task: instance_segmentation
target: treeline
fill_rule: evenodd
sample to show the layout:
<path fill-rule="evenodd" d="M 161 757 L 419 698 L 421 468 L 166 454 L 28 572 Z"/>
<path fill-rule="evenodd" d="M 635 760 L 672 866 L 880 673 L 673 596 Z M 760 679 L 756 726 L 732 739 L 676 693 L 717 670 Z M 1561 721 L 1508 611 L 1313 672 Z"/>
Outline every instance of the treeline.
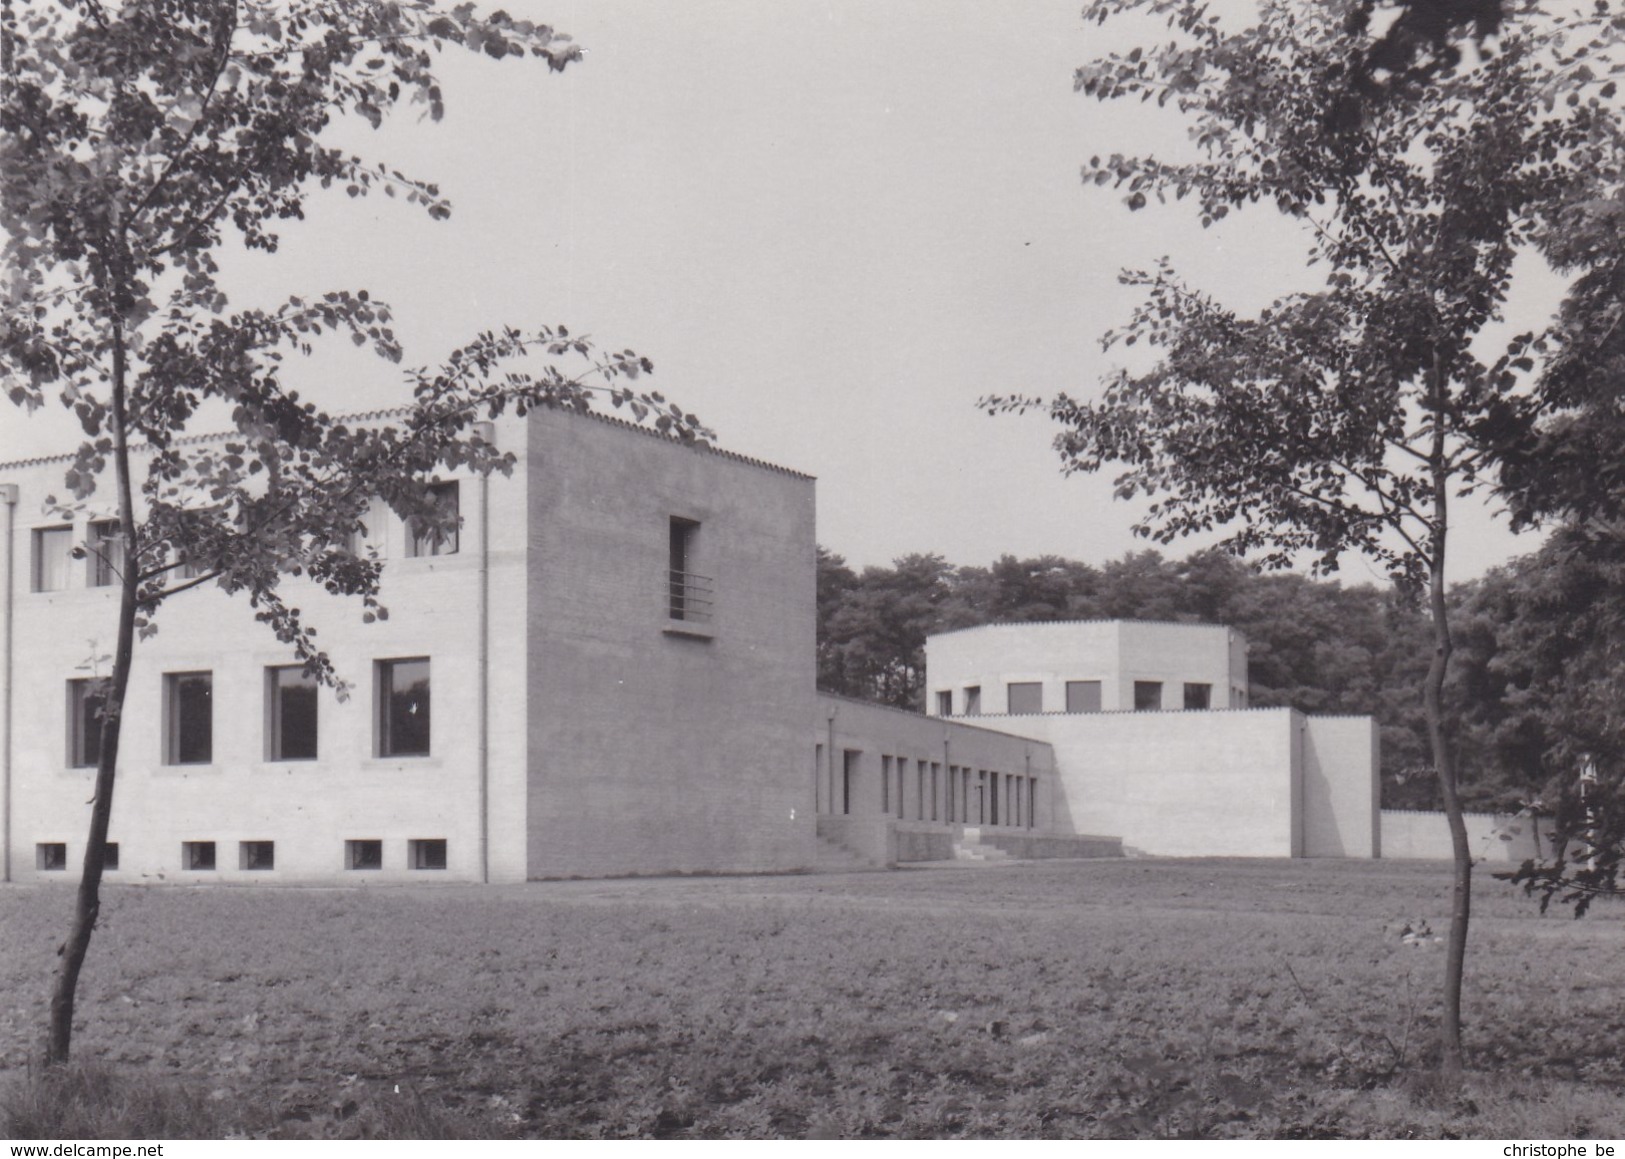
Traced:
<path fill-rule="evenodd" d="M 1100 618 L 1208 622 L 1239 628 L 1249 637 L 1251 704 L 1294 707 L 1310 713 L 1371 714 L 1381 727 L 1383 805 L 1392 808 L 1435 808 L 1439 805 L 1418 690 L 1433 647 L 1424 612 L 1398 588 L 1319 581 L 1288 573 L 1260 573 L 1232 556 L 1207 550 L 1176 561 L 1147 550 L 1098 567 L 1057 557 L 1002 558 L 988 567 L 956 566 L 937 555 L 912 555 L 855 573 L 840 557 L 820 547 L 818 575 L 818 675 L 821 688 L 908 709 L 924 708 L 924 639 L 931 633 L 988 623 Z M 1456 644 L 1447 707 L 1458 722 L 1463 797 L 1470 810 L 1515 810 L 1572 782 L 1587 759 L 1611 769 L 1625 753 L 1625 554 L 1616 538 L 1570 532 L 1559 533 L 1544 549 L 1452 591 Z"/>

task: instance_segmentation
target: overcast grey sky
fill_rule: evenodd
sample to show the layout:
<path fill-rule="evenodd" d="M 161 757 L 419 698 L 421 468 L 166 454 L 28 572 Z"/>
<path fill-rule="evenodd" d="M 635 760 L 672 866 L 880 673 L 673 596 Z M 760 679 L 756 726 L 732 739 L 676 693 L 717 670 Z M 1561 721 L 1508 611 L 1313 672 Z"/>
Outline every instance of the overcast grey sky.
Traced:
<path fill-rule="evenodd" d="M 411 364 L 432 362 L 483 326 L 558 322 L 654 359 L 653 385 L 709 422 L 725 447 L 818 475 L 819 540 L 857 565 L 882 564 L 903 553 L 938 551 L 955 563 L 986 564 L 1001 554 L 1053 553 L 1099 563 L 1132 548 L 1133 509 L 1111 499 L 1109 478 L 1061 477 L 1047 420 L 985 417 L 973 404 L 986 393 L 1089 393 L 1109 366 L 1098 336 L 1127 317 L 1134 299 L 1115 282 L 1118 269 L 1169 255 L 1198 281 L 1239 305 L 1259 304 L 1306 281 L 1295 229 L 1266 212 L 1243 214 L 1204 232 L 1183 207 L 1130 214 L 1115 192 L 1082 187 L 1079 166 L 1093 153 L 1182 147 L 1178 123 L 1154 110 L 1094 102 L 1072 92 L 1072 70 L 1107 44 L 1079 18 L 1079 0 L 664 0 L 520 0 L 505 7 L 574 34 L 588 56 L 561 76 L 530 63 L 445 56 L 446 119 L 438 125 L 402 117 L 380 134 L 351 129 L 363 152 L 441 185 L 455 204 L 451 221 L 436 223 L 398 201 L 318 195 L 275 257 L 239 257 L 227 265 L 236 304 L 349 286 L 392 302 Z M 329 406 L 352 410 L 404 397 L 398 371 L 340 352 L 304 370 Z M 1513 540 L 1483 516 L 1465 522 L 1452 554 L 1456 579 L 1536 545 Z M 1 459 L 68 437 L 60 424 L 6 416 Z M 1379 578 L 1352 559 L 1345 580 Z"/>

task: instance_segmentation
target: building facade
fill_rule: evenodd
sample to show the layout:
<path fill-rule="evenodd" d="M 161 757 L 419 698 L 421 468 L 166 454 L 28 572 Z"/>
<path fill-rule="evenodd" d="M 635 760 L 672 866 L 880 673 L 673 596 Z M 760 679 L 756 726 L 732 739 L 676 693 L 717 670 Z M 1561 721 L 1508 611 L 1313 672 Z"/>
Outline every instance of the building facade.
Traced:
<path fill-rule="evenodd" d="M 375 503 L 362 544 L 382 556 L 384 619 L 364 624 L 361 607 L 297 579 L 285 585 L 350 689 L 318 688 L 244 601 L 205 583 L 165 602 L 155 636 L 138 643 L 126 703 L 107 865 L 110 881 L 345 883 L 428 880 L 505 882 L 578 876 L 804 871 L 833 848 L 874 867 L 968 856 L 1096 856 L 1122 853 L 1366 857 L 1378 855 L 1375 730 L 1369 720 L 1309 719 L 1288 710 L 1247 711 L 1245 638 L 1221 626 L 1122 622 L 992 625 L 933 637 L 927 647 L 928 712 L 908 713 L 815 692 L 815 511 L 811 477 L 601 416 L 544 411 L 494 424 L 486 436 L 516 458 L 510 476 L 439 478 L 435 492 L 461 516 L 454 536 L 426 538 Z M 71 458 L 64 454 L 0 465 L 5 593 L 0 629 L 0 857 L 6 881 L 72 880 L 82 860 L 99 739 L 96 684 L 111 665 L 118 578 L 94 546 L 113 532 L 110 507 L 64 519 L 45 510 Z"/>

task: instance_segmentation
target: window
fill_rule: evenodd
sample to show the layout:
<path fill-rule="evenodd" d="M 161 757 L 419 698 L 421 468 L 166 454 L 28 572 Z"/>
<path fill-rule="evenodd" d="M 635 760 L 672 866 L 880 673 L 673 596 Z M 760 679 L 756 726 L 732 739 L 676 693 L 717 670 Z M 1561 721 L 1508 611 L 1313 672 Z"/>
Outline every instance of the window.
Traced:
<path fill-rule="evenodd" d="M 429 755 L 431 737 L 430 714 L 430 662 L 428 658 L 380 661 L 377 666 L 379 719 L 378 752 L 379 757 L 418 756 Z"/>
<path fill-rule="evenodd" d="M 1084 680 L 1082 681 L 1067 681 L 1066 686 L 1066 712 L 1071 713 L 1096 713 L 1101 711 L 1101 682 L 1097 680 Z"/>
<path fill-rule="evenodd" d="M 382 866 L 382 857 L 383 841 L 376 839 L 362 839 L 345 841 L 345 865 L 348 870 L 380 870 Z"/>
<path fill-rule="evenodd" d="M 67 589 L 72 549 L 72 528 L 67 526 L 37 529 L 33 531 L 32 590 L 36 592 L 58 591 Z"/>
<path fill-rule="evenodd" d="M 431 527 L 410 519 L 407 524 L 406 551 L 407 557 L 426 557 L 456 554 L 459 549 L 458 521 L 459 517 L 459 485 L 456 481 L 432 484 L 428 490 L 430 503 L 441 512 L 450 524 L 449 528 Z"/>
<path fill-rule="evenodd" d="M 923 761 L 916 761 L 916 819 L 922 821 L 926 819 L 927 813 L 927 803 L 926 799 L 927 787 L 927 763 Z"/>
<path fill-rule="evenodd" d="M 119 867 L 119 846 L 117 842 L 105 842 L 104 849 L 103 867 L 105 871 L 117 871 Z"/>
<path fill-rule="evenodd" d="M 1135 711 L 1159 711 L 1162 706 L 1162 683 L 1149 681 L 1134 681 L 1134 705 Z"/>
<path fill-rule="evenodd" d="M 937 713 L 941 716 L 953 716 L 952 691 L 948 690 L 936 692 L 937 702 Z"/>
<path fill-rule="evenodd" d="M 89 533 L 87 545 L 88 582 L 91 587 L 111 586 L 118 583 L 122 564 L 122 539 L 119 522 L 112 520 L 92 522 L 89 526 Z"/>
<path fill-rule="evenodd" d="M 252 871 L 273 870 L 275 861 L 274 841 L 259 840 L 239 842 L 239 869 Z"/>
<path fill-rule="evenodd" d="M 69 728 L 69 765 L 76 768 L 93 767 L 98 764 L 100 755 L 103 693 L 101 681 L 87 679 L 75 679 L 68 682 L 69 704 L 68 710 Z"/>
<path fill-rule="evenodd" d="M 1211 685 L 1206 683 L 1185 683 L 1183 688 L 1184 710 L 1208 710 L 1211 706 Z"/>
<path fill-rule="evenodd" d="M 932 762 L 930 766 L 930 791 L 931 795 L 930 810 L 930 820 L 935 821 L 939 820 L 939 807 L 938 803 L 939 793 L 940 765 L 936 762 Z"/>
<path fill-rule="evenodd" d="M 1013 715 L 1042 713 L 1042 684 L 1038 682 L 1012 682 L 1007 685 L 1007 712 Z"/>
<path fill-rule="evenodd" d="M 214 841 L 195 841 L 182 843 L 182 869 L 193 871 L 213 871 L 216 867 L 216 847 Z"/>
<path fill-rule="evenodd" d="M 979 686 L 969 686 L 964 691 L 964 715 L 980 715 L 980 694 L 981 690 Z"/>
<path fill-rule="evenodd" d="M 860 750 L 843 750 L 843 760 L 841 790 L 842 796 L 840 814 L 851 814 L 857 780 Z"/>
<path fill-rule="evenodd" d="M 36 844 L 36 867 L 38 871 L 45 872 L 65 871 L 67 867 L 67 848 L 65 843 L 52 842 Z"/>
<path fill-rule="evenodd" d="M 891 811 L 892 763 L 892 757 L 888 755 L 882 755 L 881 759 L 882 769 L 882 812 L 889 815 Z M 904 761 L 899 759 L 899 789 L 901 786 L 901 774 Z"/>
<path fill-rule="evenodd" d="M 447 841 L 443 839 L 414 839 L 408 841 L 408 863 L 413 870 L 444 870 L 447 866 Z"/>
<path fill-rule="evenodd" d="M 267 682 L 269 718 L 267 758 L 274 761 L 314 760 L 317 756 L 317 682 L 300 665 L 267 668 Z"/>
<path fill-rule="evenodd" d="M 212 760 L 212 672 L 187 672 L 165 674 L 165 763 L 170 765 L 193 764 L 209 764 Z"/>
<path fill-rule="evenodd" d="M 707 623 L 712 619 L 713 601 L 712 579 L 694 572 L 694 557 L 700 522 L 671 516 L 669 532 L 668 588 L 669 594 L 669 617 L 675 620 Z"/>

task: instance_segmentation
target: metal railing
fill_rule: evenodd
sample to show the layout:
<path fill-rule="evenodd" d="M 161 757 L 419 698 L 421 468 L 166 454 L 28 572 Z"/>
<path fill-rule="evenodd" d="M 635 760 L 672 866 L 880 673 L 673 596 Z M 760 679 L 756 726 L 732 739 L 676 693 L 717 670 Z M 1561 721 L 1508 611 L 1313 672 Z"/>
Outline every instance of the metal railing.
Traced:
<path fill-rule="evenodd" d="M 670 570 L 669 574 L 668 591 L 668 606 L 670 619 L 698 623 L 710 623 L 713 613 L 714 580 L 710 577 L 684 571 Z"/>

